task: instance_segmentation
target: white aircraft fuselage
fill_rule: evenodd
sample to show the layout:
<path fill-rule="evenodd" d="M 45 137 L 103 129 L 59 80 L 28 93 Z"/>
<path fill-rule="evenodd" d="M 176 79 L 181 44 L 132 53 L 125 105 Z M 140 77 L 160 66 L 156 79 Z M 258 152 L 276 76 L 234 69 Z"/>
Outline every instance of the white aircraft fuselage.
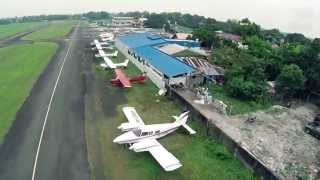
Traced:
<path fill-rule="evenodd" d="M 127 132 L 126 132 L 119 136 L 115 138 L 113 142 L 120 144 L 132 144 L 138 142 L 142 141 L 140 140 L 151 139 L 158 139 L 163 137 L 173 132 L 178 129 L 181 125 L 179 124 L 171 123 L 169 124 L 159 124 L 149 125 L 145 125 L 145 127 L 140 127 L 143 128 L 143 129 L 149 127 L 147 126 L 152 126 L 152 130 L 153 128 L 155 131 L 144 132 L 140 129 L 131 130 Z M 142 133 L 146 133 L 147 134 L 142 134 Z"/>
<path fill-rule="evenodd" d="M 178 159 L 161 145 L 157 140 L 175 131 L 180 127 L 184 128 L 191 134 L 197 133 L 186 124 L 188 117 L 188 112 L 184 112 L 179 116 L 173 116 L 176 122 L 170 123 L 145 125 L 143 121 L 136 111 L 133 107 L 124 107 L 123 111 L 128 121 L 128 122 L 122 124 L 117 128 L 124 132 L 125 132 L 113 140 L 114 143 L 123 144 L 130 144 L 129 150 L 136 152 L 149 152 L 154 158 L 162 167 L 166 171 L 172 171 L 177 169 L 181 167 L 182 165 Z"/>

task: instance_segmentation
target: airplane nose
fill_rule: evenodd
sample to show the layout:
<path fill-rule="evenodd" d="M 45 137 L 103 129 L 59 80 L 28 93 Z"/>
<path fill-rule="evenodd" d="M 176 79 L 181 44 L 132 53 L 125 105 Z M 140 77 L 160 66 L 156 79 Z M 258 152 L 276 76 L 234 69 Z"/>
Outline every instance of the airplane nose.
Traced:
<path fill-rule="evenodd" d="M 119 143 L 120 139 L 121 138 L 117 137 L 112 141 L 115 143 Z"/>

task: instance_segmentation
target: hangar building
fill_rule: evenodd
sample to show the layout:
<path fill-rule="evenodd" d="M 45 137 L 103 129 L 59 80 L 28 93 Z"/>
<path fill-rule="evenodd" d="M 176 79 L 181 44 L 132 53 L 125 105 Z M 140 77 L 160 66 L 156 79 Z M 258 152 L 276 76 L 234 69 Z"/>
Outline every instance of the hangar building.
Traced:
<path fill-rule="evenodd" d="M 189 47 L 195 47 L 200 45 L 194 41 L 187 40 L 183 41 L 179 40 L 178 42 L 171 40 L 164 39 L 158 35 L 154 35 L 150 33 L 131 33 L 127 35 L 120 36 L 116 38 L 115 43 L 116 47 L 142 71 L 147 73 L 148 76 L 159 88 L 164 89 L 166 85 L 170 85 L 187 86 L 188 80 L 191 79 L 197 70 L 191 66 L 184 63 L 175 57 L 160 51 L 157 47 L 161 45 L 168 44 L 178 44 Z"/>

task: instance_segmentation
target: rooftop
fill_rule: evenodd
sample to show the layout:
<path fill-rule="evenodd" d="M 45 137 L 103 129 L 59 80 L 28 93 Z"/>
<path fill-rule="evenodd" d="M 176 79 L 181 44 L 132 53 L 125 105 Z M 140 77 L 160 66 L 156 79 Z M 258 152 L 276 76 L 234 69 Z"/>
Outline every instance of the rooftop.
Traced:
<path fill-rule="evenodd" d="M 154 35 L 150 33 L 131 33 L 131 34 L 118 37 L 120 41 L 124 43 L 131 49 L 132 49 L 143 46 L 151 46 L 164 43 L 167 41 L 163 39 L 160 36 Z"/>
<path fill-rule="evenodd" d="M 149 46 L 143 46 L 145 47 L 140 47 L 135 49 L 135 52 L 141 57 L 151 64 L 160 71 L 164 74 L 169 77 L 177 76 L 178 75 L 190 73 L 194 71 L 194 69 L 186 64 L 180 61 L 176 58 L 164 53 L 157 49 L 153 47 Z"/>
<path fill-rule="evenodd" d="M 217 31 L 219 32 L 216 32 L 216 35 L 221 38 L 230 40 L 238 42 L 242 41 L 241 40 L 241 36 L 234 34 L 222 32 Z"/>

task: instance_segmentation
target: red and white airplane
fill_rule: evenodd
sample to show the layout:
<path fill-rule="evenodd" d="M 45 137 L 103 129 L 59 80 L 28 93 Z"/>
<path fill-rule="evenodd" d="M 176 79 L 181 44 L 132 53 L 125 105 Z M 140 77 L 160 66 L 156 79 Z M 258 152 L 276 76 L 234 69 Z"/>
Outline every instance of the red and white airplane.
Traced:
<path fill-rule="evenodd" d="M 132 87 L 131 83 L 134 82 L 144 82 L 145 80 L 145 76 L 144 74 L 139 76 L 133 77 L 127 77 L 125 73 L 120 69 L 115 69 L 116 78 L 112 79 L 111 78 L 111 83 L 114 85 L 123 86 L 121 87 L 127 88 Z"/>

